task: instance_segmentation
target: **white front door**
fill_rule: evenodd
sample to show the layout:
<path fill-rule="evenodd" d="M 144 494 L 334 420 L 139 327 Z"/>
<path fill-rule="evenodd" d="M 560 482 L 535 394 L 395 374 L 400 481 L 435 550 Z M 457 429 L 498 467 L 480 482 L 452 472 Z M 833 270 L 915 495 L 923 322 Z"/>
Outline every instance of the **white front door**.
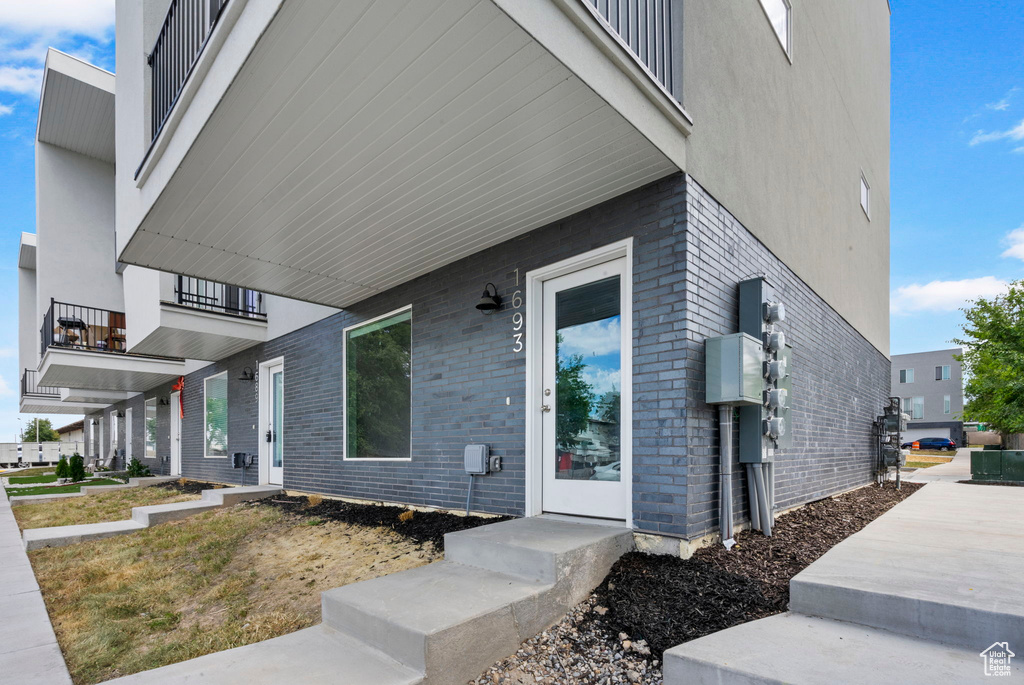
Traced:
<path fill-rule="evenodd" d="M 125 432 L 126 436 L 125 445 L 126 463 L 130 463 L 133 457 L 132 443 L 133 423 L 133 412 L 132 408 L 127 408 L 125 414 L 126 421 L 125 424 Z"/>
<path fill-rule="evenodd" d="M 260 483 L 283 485 L 283 416 L 284 364 L 280 359 L 260 365 L 259 377 L 260 389 L 260 429 L 262 433 L 260 437 L 259 462 Z"/>
<path fill-rule="evenodd" d="M 111 412 L 109 416 L 110 418 L 110 454 L 116 459 L 117 455 L 118 433 L 118 417 L 116 412 Z"/>
<path fill-rule="evenodd" d="M 181 445 L 180 441 L 181 429 L 180 400 L 180 392 L 173 392 L 170 397 L 170 411 L 171 415 L 170 428 L 170 475 L 175 476 L 181 476 Z"/>
<path fill-rule="evenodd" d="M 630 306 L 626 259 L 620 258 L 543 281 L 540 313 L 542 358 L 540 397 L 542 445 L 542 508 L 546 512 L 621 520 L 628 518 L 630 492 L 630 448 L 622 427 L 632 419 L 629 404 L 622 401 L 623 384 L 631 383 L 630 364 L 631 331 L 623 324 Z"/>

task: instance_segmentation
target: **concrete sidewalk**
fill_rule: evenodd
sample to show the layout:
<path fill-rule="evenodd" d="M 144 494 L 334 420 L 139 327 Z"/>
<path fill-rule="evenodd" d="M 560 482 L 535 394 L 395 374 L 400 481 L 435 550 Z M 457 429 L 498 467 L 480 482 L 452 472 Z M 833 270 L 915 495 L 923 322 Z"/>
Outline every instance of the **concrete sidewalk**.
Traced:
<path fill-rule="evenodd" d="M 34 574 L 22 542 L 21 535 L 2 485 L 0 485 L 0 682 L 23 683 L 37 685 L 70 685 L 72 682 L 54 633 Z"/>
<path fill-rule="evenodd" d="M 977 448 L 961 448 L 956 451 L 952 462 L 931 467 L 917 469 L 906 478 L 909 482 L 936 482 L 940 481 L 955 482 L 962 480 L 969 480 L 971 476 L 971 454 Z M 910 454 L 909 460 L 913 460 L 913 453 Z"/>
<path fill-rule="evenodd" d="M 903 683 L 986 682 L 982 652 L 995 643 L 1008 643 L 1009 650 L 1024 655 L 1024 488 L 959 484 L 942 480 L 961 478 L 962 456 L 956 462 L 927 470 L 943 468 L 923 489 L 836 546 L 790 581 L 790 612 L 741 625 L 672 648 L 665 653 L 665 684 L 670 685 L 734 682 L 751 683 Z M 1024 658 L 1012 659 L 1011 679 L 1024 677 Z"/>

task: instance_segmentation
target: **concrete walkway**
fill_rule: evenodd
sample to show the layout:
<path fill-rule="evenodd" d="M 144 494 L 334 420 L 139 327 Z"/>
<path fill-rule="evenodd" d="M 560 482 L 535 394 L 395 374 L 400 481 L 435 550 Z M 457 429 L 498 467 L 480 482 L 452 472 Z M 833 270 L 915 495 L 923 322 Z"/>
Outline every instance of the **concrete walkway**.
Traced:
<path fill-rule="evenodd" d="M 12 506 L 47 502 L 53 500 L 73 498 L 99 494 L 105 492 L 149 486 L 164 482 L 179 480 L 178 476 L 153 476 L 149 477 L 130 478 L 126 484 L 96 485 L 83 485 L 78 493 L 43 494 L 26 496 L 11 496 L 10 501 Z"/>
<path fill-rule="evenodd" d="M 445 536 L 445 561 L 330 590 L 322 594 L 322 624 L 284 636 L 111 681 L 120 685 L 159 685 L 197 683 L 280 685 L 342 683 L 349 685 L 462 685 L 519 648 L 521 642 L 554 624 L 598 585 L 621 554 L 633 548 L 632 533 L 626 528 L 532 518 L 511 520 Z"/>
<path fill-rule="evenodd" d="M 21 536 L 3 487 L 0 484 L 0 683 L 31 683 L 35 685 L 68 685 L 72 682 L 52 628 L 34 573 L 22 544 Z"/>
<path fill-rule="evenodd" d="M 906 479 L 913 482 L 935 482 L 939 481 L 954 482 L 971 479 L 971 461 L 970 454 L 978 448 L 960 448 L 956 452 L 952 461 L 948 463 L 921 469 L 917 469 Z"/>
<path fill-rule="evenodd" d="M 790 612 L 725 630 L 673 648 L 665 653 L 665 685 L 735 682 L 750 683 L 879 683 L 985 682 L 981 652 L 994 643 L 1009 641 L 1009 649 L 1023 655 L 1012 662 L 1012 675 L 1024 679 L 1024 501 L 1024 488 L 956 484 L 936 480 L 825 554 L 791 581 Z M 953 477 L 959 463 L 936 475 Z"/>
<path fill-rule="evenodd" d="M 25 549 L 29 551 L 46 547 L 57 547 L 122 535 L 165 522 L 182 519 L 193 515 L 236 504 L 243 501 L 256 500 L 280 494 L 283 490 L 278 486 L 246 486 L 203 490 L 200 500 L 132 508 L 132 520 L 30 529 L 25 530 L 22 535 Z"/>

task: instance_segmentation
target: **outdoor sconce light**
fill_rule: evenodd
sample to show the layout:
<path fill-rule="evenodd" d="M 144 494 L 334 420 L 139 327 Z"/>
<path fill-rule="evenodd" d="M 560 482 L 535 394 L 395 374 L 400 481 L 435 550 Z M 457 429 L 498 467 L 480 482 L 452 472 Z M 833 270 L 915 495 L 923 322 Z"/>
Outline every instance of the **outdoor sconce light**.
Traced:
<path fill-rule="evenodd" d="M 501 304 L 501 299 L 498 295 L 495 287 L 493 283 L 487 283 L 487 284 L 480 300 L 476 306 L 483 314 L 488 315 L 499 309 Z"/>
<path fill-rule="evenodd" d="M 166 406 L 170 404 L 169 398 L 165 398 L 161 397 L 160 399 L 159 397 L 158 404 L 161 406 Z"/>
<path fill-rule="evenodd" d="M 252 368 L 247 366 L 244 369 L 242 373 L 238 378 L 238 380 L 243 381 L 255 381 L 255 376 L 253 372 Z"/>
<path fill-rule="evenodd" d="M 116 416 L 119 418 L 124 418 L 125 415 L 124 412 L 119 410 L 119 411 L 116 412 Z"/>

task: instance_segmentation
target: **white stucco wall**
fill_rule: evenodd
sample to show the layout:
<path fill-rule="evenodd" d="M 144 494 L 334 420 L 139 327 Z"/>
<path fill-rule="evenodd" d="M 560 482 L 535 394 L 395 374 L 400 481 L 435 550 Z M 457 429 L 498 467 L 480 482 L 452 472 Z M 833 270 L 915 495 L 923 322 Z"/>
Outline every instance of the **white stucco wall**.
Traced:
<path fill-rule="evenodd" d="M 677 4 L 684 13 L 684 57 L 683 102 L 695 122 L 687 143 L 687 171 L 709 192 L 884 354 L 889 350 L 889 98 L 890 75 L 889 10 L 886 0 L 820 0 L 792 3 L 792 62 L 787 57 L 758 1 L 726 2 L 719 0 L 688 0 Z M 872 189 L 872 210 L 869 222 L 859 205 L 859 183 L 862 169 Z"/>
<path fill-rule="evenodd" d="M 159 305 L 162 273 L 156 271 L 134 266 L 128 266 L 123 270 L 124 294 L 126 319 L 130 324 L 127 329 L 127 348 L 130 350 L 160 325 L 160 310 Z"/>
<path fill-rule="evenodd" d="M 116 311 L 124 311 L 124 300 L 121 276 L 115 271 L 114 220 L 114 166 L 96 159 L 36 141 L 36 208 L 38 236 L 36 282 L 37 316 L 34 326 L 37 332 L 52 298 L 62 302 Z"/>
<path fill-rule="evenodd" d="M 335 313 L 340 310 L 329 307 L 290 299 L 272 295 L 265 295 L 265 301 L 267 313 L 268 341 L 320 320 Z"/>
<path fill-rule="evenodd" d="M 37 317 L 36 271 L 19 267 L 18 271 L 19 329 L 18 333 L 19 353 L 19 377 L 27 369 L 36 369 L 38 364 L 40 343 L 39 338 L 39 321 Z"/>

